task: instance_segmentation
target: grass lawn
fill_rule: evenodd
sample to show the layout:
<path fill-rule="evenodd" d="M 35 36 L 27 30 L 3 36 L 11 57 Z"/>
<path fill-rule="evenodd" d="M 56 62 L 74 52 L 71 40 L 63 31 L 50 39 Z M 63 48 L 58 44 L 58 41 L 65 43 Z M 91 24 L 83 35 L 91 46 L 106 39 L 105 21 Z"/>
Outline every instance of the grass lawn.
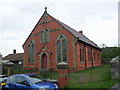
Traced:
<path fill-rule="evenodd" d="M 92 83 L 88 82 L 90 83 L 79 84 L 71 85 L 69 85 L 65 88 L 108 88 L 112 87 L 116 82 L 117 84 L 117 80 L 107 80 L 109 81 L 99 82 L 93 82 L 95 83 L 91 82 Z"/>
<path fill-rule="evenodd" d="M 113 85 L 119 81 L 115 80 L 111 80 L 111 78 L 110 73 L 111 75 L 110 69 L 110 65 L 103 65 L 99 67 L 95 67 L 87 69 L 82 71 L 71 73 L 69 75 L 69 79 L 70 77 L 69 81 L 69 85 L 65 87 L 68 88 L 109 88 L 113 86 Z"/>

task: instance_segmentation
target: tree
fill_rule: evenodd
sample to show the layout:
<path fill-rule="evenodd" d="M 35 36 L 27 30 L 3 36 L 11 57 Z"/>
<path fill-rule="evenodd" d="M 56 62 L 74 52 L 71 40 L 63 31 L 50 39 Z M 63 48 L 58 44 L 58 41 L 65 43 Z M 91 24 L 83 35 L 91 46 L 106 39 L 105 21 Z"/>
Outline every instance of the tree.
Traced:
<path fill-rule="evenodd" d="M 120 47 L 104 47 L 106 48 L 102 48 L 102 58 L 103 60 L 107 59 L 111 59 L 117 56 L 120 56 Z"/>

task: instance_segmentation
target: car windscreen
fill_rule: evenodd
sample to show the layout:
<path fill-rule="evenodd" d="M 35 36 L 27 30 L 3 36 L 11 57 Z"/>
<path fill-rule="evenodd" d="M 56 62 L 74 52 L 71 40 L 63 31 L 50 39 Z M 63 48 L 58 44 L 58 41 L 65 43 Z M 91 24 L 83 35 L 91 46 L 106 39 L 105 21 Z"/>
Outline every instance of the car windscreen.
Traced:
<path fill-rule="evenodd" d="M 35 84 L 44 82 L 44 80 L 41 76 L 37 75 L 31 75 L 29 76 L 28 77 L 28 78 L 32 84 Z"/>

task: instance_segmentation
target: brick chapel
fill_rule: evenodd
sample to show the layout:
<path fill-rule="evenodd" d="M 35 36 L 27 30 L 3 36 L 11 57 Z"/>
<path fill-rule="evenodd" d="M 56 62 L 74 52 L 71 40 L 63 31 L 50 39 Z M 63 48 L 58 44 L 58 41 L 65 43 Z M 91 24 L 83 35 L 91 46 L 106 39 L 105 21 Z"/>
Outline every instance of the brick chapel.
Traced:
<path fill-rule="evenodd" d="M 43 14 L 30 34 L 23 45 L 24 53 L 24 67 L 33 69 L 42 70 L 51 70 L 58 71 L 57 65 L 61 64 L 65 64 L 69 67 L 67 68 L 71 68 L 75 71 L 78 71 L 92 67 L 100 66 L 101 64 L 101 50 L 97 44 L 96 44 L 85 36 L 82 31 L 79 31 L 79 32 L 67 25 L 55 18 L 49 14 L 48 15 L 47 8 L 46 8 Z"/>

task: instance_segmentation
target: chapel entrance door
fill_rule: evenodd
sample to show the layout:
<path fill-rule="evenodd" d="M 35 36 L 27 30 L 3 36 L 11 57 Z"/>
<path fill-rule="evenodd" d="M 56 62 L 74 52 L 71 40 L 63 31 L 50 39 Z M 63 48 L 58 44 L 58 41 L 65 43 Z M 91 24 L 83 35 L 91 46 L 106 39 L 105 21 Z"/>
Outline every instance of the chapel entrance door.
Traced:
<path fill-rule="evenodd" d="M 45 53 L 42 55 L 41 66 L 42 64 L 42 69 L 47 69 L 47 55 Z"/>

